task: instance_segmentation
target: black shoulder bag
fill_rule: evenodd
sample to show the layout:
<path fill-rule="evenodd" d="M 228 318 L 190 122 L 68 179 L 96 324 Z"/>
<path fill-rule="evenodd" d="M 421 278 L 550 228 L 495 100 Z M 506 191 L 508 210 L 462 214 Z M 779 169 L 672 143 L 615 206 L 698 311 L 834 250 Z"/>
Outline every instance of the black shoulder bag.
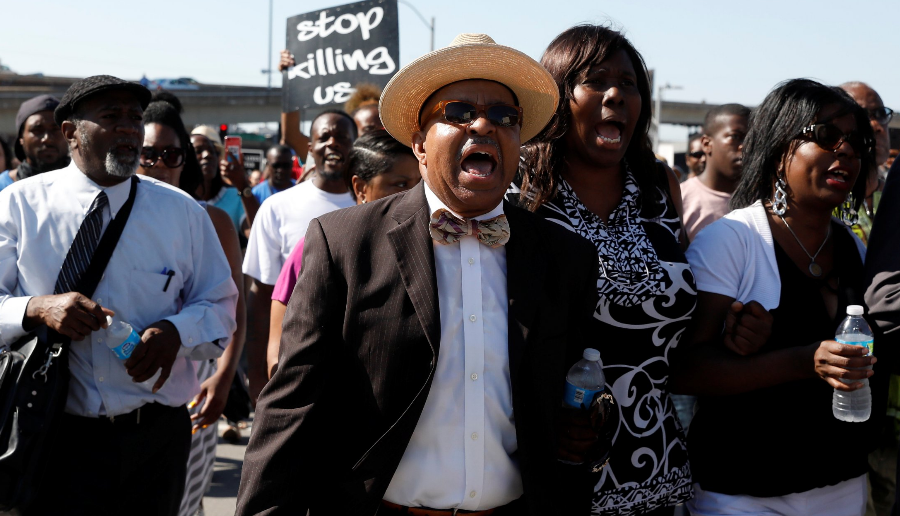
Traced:
<path fill-rule="evenodd" d="M 68 357 L 69 338 L 47 328 L 45 339 L 41 339 L 36 331 L 26 335 L 7 348 L 0 349 L 0 438 L 0 511 L 26 507 L 32 500 L 42 479 L 42 474 L 66 404 L 69 380 Z M 138 178 L 133 176 L 129 197 L 114 219 L 108 225 L 92 257 L 90 264 L 81 277 L 76 290 L 84 296 L 91 298 L 103 274 L 128 219 L 134 203 Z"/>

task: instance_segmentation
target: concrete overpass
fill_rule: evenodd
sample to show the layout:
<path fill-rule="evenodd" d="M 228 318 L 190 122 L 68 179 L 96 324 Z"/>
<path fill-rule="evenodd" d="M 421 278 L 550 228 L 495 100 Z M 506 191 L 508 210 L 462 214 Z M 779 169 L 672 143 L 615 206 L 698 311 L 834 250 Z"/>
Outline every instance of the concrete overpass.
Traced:
<path fill-rule="evenodd" d="M 184 107 L 183 120 L 188 127 L 201 124 L 225 124 L 268 122 L 279 122 L 281 107 L 281 93 L 280 88 L 269 89 L 262 87 L 201 84 L 198 90 L 173 90 L 172 92 L 181 100 Z M 60 98 L 77 78 L 23 76 L 12 74 L 0 74 L 0 134 L 7 136 L 15 136 L 15 117 L 21 103 L 29 98 L 43 94 L 51 94 Z"/>
<path fill-rule="evenodd" d="M 251 123 L 262 122 L 279 122 L 281 108 L 281 88 L 268 89 L 261 87 L 200 84 L 198 90 L 172 90 L 181 100 L 185 108 L 183 118 L 186 125 Z M 47 93 L 60 97 L 77 78 L 23 76 L 14 74 L 2 73 L 0 77 L 0 135 L 15 136 L 15 116 L 21 102 L 34 96 Z M 696 127 L 702 125 L 706 112 L 716 104 L 661 101 L 661 123 Z M 892 135 L 896 137 L 900 136 L 900 114 L 891 121 Z"/>

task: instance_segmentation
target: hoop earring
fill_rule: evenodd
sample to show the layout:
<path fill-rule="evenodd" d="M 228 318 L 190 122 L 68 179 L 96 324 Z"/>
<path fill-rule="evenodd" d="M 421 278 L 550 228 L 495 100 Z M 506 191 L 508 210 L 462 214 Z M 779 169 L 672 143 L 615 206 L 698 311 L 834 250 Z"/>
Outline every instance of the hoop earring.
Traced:
<path fill-rule="evenodd" d="M 775 194 L 772 203 L 772 209 L 775 214 L 779 216 L 783 216 L 787 208 L 787 200 L 786 185 L 781 177 L 777 177 L 775 184 Z"/>
<path fill-rule="evenodd" d="M 853 193 L 850 193 L 844 203 L 840 207 L 840 216 L 842 223 L 846 226 L 851 227 L 859 223 L 859 216 L 858 212 L 854 207 L 854 198 Z"/>

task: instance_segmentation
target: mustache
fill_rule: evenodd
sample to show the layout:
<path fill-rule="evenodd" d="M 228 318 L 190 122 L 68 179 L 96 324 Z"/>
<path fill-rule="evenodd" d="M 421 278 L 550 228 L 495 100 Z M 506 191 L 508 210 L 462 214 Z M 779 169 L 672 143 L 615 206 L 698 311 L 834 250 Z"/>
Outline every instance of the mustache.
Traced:
<path fill-rule="evenodd" d="M 456 157 L 457 161 L 460 161 L 465 150 L 469 147 L 475 145 L 492 145 L 497 151 L 498 160 L 502 162 L 502 154 L 498 143 L 493 138 L 486 136 L 472 136 L 467 139 L 460 148 Z"/>
<path fill-rule="evenodd" d="M 134 147 L 136 152 L 140 152 L 142 142 L 135 138 L 121 137 L 115 140 L 110 146 L 110 152 L 116 147 L 120 145 L 128 145 Z"/>

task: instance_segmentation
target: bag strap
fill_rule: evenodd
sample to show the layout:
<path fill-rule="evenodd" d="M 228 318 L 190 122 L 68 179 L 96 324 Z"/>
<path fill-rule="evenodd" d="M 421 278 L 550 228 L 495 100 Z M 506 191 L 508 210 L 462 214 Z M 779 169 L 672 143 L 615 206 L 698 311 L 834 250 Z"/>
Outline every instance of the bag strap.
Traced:
<path fill-rule="evenodd" d="M 104 273 L 113 252 L 123 231 L 131 212 L 136 195 L 137 184 L 141 181 L 136 175 L 131 178 L 132 182 L 128 199 L 119 211 L 116 217 L 110 221 L 92 257 L 90 264 L 77 283 L 76 291 L 91 299 Z M 69 338 L 47 327 L 47 340 L 48 352 L 55 353 L 54 357 L 59 355 L 62 348 L 67 347 L 70 342 Z M 49 360 L 46 367 L 49 367 Z"/>
<path fill-rule="evenodd" d="M 116 217 L 110 221 L 92 257 L 91 262 L 79 280 L 76 291 L 89 298 L 93 297 L 96 288 L 104 273 L 113 252 L 123 231 L 131 212 L 136 195 L 137 185 L 140 181 L 135 174 L 131 179 L 131 186 L 128 199 L 119 211 Z"/>

